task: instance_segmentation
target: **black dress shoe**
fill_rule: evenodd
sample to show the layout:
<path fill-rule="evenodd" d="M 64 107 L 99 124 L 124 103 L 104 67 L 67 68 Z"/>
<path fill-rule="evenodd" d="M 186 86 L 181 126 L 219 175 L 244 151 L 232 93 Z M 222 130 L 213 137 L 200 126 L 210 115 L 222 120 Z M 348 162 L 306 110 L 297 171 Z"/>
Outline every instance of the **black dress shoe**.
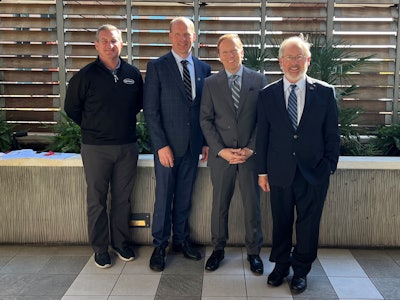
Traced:
<path fill-rule="evenodd" d="M 270 274 L 268 277 L 267 283 L 272 286 L 276 286 L 276 287 L 281 285 L 283 281 L 283 279 L 289 275 L 289 270 L 280 270 L 276 268 L 274 268 L 274 269 Z"/>
<path fill-rule="evenodd" d="M 250 267 L 251 271 L 257 275 L 262 275 L 264 271 L 263 263 L 259 255 L 248 255 L 247 258 L 250 264 Z"/>
<path fill-rule="evenodd" d="M 164 270 L 165 266 L 165 248 L 159 246 L 155 248 L 150 259 L 150 263 L 149 265 L 152 270 L 160 272 Z"/>
<path fill-rule="evenodd" d="M 214 250 L 209 258 L 206 263 L 205 269 L 210 271 L 214 271 L 217 269 L 218 269 L 220 263 L 224 258 L 224 250 Z"/>
<path fill-rule="evenodd" d="M 303 292 L 307 287 L 307 280 L 305 276 L 304 277 L 300 276 L 296 276 L 294 275 L 291 282 L 290 288 L 292 291 L 293 292 L 298 294 Z"/>
<path fill-rule="evenodd" d="M 196 260 L 200 260 L 202 257 L 201 253 L 196 249 L 193 247 L 189 241 L 185 241 L 181 244 L 173 244 L 173 247 L 172 247 L 175 252 L 182 252 L 185 257 L 189 259 Z"/>

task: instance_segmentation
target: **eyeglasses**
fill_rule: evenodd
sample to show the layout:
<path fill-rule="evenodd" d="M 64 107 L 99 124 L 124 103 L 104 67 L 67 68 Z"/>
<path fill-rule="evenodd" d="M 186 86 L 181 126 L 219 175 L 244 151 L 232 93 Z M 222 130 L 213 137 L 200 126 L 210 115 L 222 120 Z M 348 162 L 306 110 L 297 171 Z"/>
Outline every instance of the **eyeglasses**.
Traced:
<path fill-rule="evenodd" d="M 283 59 L 287 61 L 300 61 L 306 58 L 305 57 L 304 55 L 298 55 L 296 56 L 284 56 Z"/>

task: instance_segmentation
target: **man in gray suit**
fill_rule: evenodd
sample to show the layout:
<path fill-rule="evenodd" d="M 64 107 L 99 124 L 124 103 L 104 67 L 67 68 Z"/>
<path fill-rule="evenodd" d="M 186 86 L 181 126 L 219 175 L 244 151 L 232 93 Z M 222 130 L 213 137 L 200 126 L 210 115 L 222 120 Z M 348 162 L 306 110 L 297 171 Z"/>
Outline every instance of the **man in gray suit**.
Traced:
<path fill-rule="evenodd" d="M 238 177 L 245 217 L 245 243 L 251 270 L 258 275 L 263 274 L 263 263 L 259 256 L 262 244 L 262 239 L 258 181 L 255 169 L 255 159 L 254 155 L 256 128 L 256 109 L 259 90 L 268 84 L 264 74 L 253 71 L 243 66 L 242 62 L 244 55 L 243 45 L 238 35 L 234 34 L 227 34 L 220 37 L 218 43 L 218 56 L 224 67 L 222 71 L 205 79 L 200 110 L 200 124 L 209 147 L 209 158 L 208 163 L 211 169 L 211 178 L 213 186 L 213 200 L 211 220 L 211 231 L 214 250 L 206 264 L 205 269 L 211 271 L 216 270 L 224 257 L 224 250 L 228 237 L 228 219 L 230 202 L 234 192 L 236 177 Z"/>

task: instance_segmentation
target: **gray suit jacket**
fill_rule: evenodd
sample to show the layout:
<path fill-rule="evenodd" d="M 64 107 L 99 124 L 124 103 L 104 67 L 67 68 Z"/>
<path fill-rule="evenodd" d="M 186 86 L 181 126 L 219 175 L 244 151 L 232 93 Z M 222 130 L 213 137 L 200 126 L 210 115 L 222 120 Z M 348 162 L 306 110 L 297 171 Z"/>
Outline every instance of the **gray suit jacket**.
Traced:
<path fill-rule="evenodd" d="M 255 151 L 256 121 L 257 116 L 256 109 L 259 90 L 263 88 L 267 83 L 265 75 L 244 67 L 242 76 L 242 82 L 240 96 L 240 102 L 238 112 L 235 111 L 226 73 L 224 70 L 205 79 L 200 110 L 200 123 L 203 133 L 210 148 L 208 164 L 212 167 L 221 164 L 226 164 L 226 162 L 218 157 L 219 151 L 224 148 L 242 148 L 247 147 Z M 254 167 L 254 160 L 252 156 L 246 163 Z"/>

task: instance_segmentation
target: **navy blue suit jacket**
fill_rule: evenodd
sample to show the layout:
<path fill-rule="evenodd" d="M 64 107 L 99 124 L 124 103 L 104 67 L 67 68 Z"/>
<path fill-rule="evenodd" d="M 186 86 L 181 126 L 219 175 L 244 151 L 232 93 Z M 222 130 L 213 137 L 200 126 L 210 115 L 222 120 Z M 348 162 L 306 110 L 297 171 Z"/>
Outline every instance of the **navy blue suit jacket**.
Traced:
<path fill-rule="evenodd" d="M 309 183 L 315 185 L 327 179 L 336 169 L 338 163 L 340 138 L 338 127 L 338 111 L 334 88 L 326 83 L 306 76 L 306 89 L 304 110 L 296 132 L 292 127 L 288 115 L 285 102 L 283 86 L 283 78 L 265 87 L 260 93 L 257 108 L 257 117 L 258 127 L 256 143 L 256 151 L 258 174 L 268 174 L 269 184 L 286 187 L 292 183 L 297 167 Z"/>
<path fill-rule="evenodd" d="M 170 52 L 165 55 L 155 60 L 150 61 L 147 66 L 144 90 L 144 101 L 143 105 L 145 118 L 147 123 L 151 139 L 152 146 L 155 153 L 160 149 L 168 145 L 170 146 L 175 156 L 179 157 L 184 155 L 189 146 L 193 154 L 200 154 L 202 147 L 205 143 L 199 123 L 199 117 L 201 94 L 203 86 L 204 78 L 211 74 L 211 67 L 193 56 L 196 84 L 196 97 L 192 102 L 187 99 L 183 82 L 182 77 L 172 52 Z"/>

